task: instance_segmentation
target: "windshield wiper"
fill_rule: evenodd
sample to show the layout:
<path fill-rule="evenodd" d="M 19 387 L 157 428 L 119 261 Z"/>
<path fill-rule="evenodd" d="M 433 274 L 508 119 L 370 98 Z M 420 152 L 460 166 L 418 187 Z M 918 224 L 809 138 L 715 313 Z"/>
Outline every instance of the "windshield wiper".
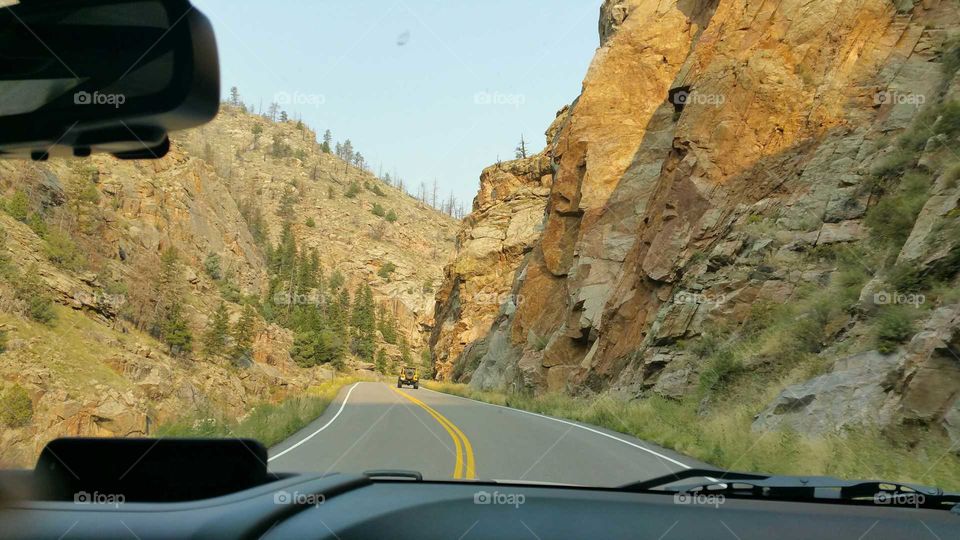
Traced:
<path fill-rule="evenodd" d="M 658 492 L 718 495 L 735 498 L 765 498 L 773 500 L 858 503 L 888 506 L 945 509 L 960 514 L 960 493 L 946 492 L 940 488 L 908 483 L 879 480 L 847 480 L 823 476 L 783 476 L 704 469 L 690 469 L 648 480 L 620 486 L 619 490 L 635 492 Z M 690 478 L 704 478 L 708 481 L 681 485 L 670 485 Z"/>

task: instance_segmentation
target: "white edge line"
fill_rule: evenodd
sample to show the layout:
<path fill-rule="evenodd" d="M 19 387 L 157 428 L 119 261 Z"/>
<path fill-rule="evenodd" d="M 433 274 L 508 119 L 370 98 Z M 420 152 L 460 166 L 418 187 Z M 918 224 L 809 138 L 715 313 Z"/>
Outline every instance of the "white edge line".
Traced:
<path fill-rule="evenodd" d="M 325 424 L 295 444 L 283 451 L 273 456 L 268 458 L 268 462 L 272 461 L 282 456 L 298 447 L 308 441 L 331 425 L 340 415 L 343 411 L 352 393 L 360 383 L 358 382 L 353 384 L 353 385 L 347 393 L 337 413 Z"/>
<path fill-rule="evenodd" d="M 480 401 L 465 397 L 436 391 L 423 387 L 425 389 L 431 392 L 449 396 L 503 409 L 534 416 L 572 426 L 612 439 L 649 453 L 660 458 L 675 464 L 685 469 L 691 469 L 692 467 L 653 450 L 590 427 L 573 422 L 533 412 Z M 710 482 L 717 482 L 717 479 L 706 477 Z"/>

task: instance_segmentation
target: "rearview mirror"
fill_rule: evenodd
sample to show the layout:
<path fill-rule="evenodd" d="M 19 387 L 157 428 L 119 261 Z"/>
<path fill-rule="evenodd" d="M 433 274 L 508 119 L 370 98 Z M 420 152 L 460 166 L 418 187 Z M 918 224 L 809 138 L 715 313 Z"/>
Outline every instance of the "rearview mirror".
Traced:
<path fill-rule="evenodd" d="M 124 159 L 149 159 L 163 157 L 169 148 L 168 132 L 204 124 L 214 118 L 219 108 L 219 63 L 213 30 L 207 18 L 185 0 L 0 0 L 0 157 L 28 157 L 42 161 L 53 155 L 87 156 L 95 152 L 107 152 Z"/>

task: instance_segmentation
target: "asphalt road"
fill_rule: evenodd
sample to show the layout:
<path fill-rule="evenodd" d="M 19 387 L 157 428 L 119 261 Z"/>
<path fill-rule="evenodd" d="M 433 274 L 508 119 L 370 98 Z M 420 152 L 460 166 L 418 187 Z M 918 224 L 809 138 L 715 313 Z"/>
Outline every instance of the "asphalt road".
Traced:
<path fill-rule="evenodd" d="M 360 472 L 372 469 L 400 469 L 420 471 L 426 479 L 479 479 L 609 486 L 660 476 L 686 468 L 707 466 L 694 460 L 632 437 L 600 428 L 483 403 L 424 389 L 398 389 L 383 383 L 363 382 L 344 388 L 322 416 L 285 441 L 270 449 L 269 468 L 275 472 Z"/>

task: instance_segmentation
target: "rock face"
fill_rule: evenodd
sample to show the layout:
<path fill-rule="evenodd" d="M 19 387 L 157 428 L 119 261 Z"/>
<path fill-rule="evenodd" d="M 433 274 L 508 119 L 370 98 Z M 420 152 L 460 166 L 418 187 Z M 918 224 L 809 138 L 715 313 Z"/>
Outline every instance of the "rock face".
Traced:
<path fill-rule="evenodd" d="M 960 22 L 955 3 L 934 0 L 899 10 L 886 0 L 789 0 L 772 5 L 744 0 L 658 2 L 647 0 L 607 0 L 601 9 L 600 46 L 584 80 L 583 89 L 546 153 L 555 170 L 539 238 L 521 259 L 500 258 L 492 241 L 483 275 L 513 276 L 513 283 L 499 287 L 524 302 L 485 309 L 486 317 L 472 317 L 477 307 L 440 298 L 437 312 L 446 328 L 468 328 L 455 347 L 435 339 L 446 372 L 481 388 L 587 393 L 613 390 L 634 397 L 653 392 L 675 399 L 691 393 L 703 366 L 681 343 L 701 336 L 708 323 L 743 323 L 755 303 L 782 303 L 796 296 L 798 288 L 830 282 L 833 269 L 802 254 L 844 249 L 868 236 L 863 217 L 874 201 L 867 183 L 872 168 L 889 152 L 881 141 L 904 130 L 918 113 L 917 99 L 878 99 L 882 96 L 922 96 L 929 102 L 955 95 L 957 83 L 943 78 L 940 60 L 944 44 Z M 855 356 L 839 362 L 832 372 L 780 396 L 758 420 L 759 427 L 803 423 L 790 419 L 813 406 L 825 414 L 824 424 L 808 426 L 811 431 L 832 429 L 851 420 L 845 411 L 868 402 L 882 408 L 876 423 L 909 422 L 910 416 L 957 430 L 957 385 L 949 378 L 928 403 L 918 397 L 934 389 L 917 377 L 954 364 L 942 355 L 909 349 L 897 357 Z M 901 255 L 930 271 L 940 263 L 945 277 L 956 274 L 955 242 L 930 242 L 957 213 L 957 185 L 940 179 Z M 470 281 L 448 270 L 444 290 L 455 291 Z M 931 333 L 956 325 L 940 315 L 930 315 Z M 470 217 L 459 236 L 470 239 L 482 220 Z M 854 380 L 867 386 L 857 396 L 844 394 Z M 855 315 L 842 328 L 857 327 Z M 490 318 L 489 328 L 476 328 Z"/>
<path fill-rule="evenodd" d="M 553 170 L 548 156 L 543 153 L 530 157 L 496 164 L 484 170 L 480 178 L 480 190 L 473 203 L 473 212 L 465 219 L 457 236 L 454 259 L 445 269 L 443 284 L 436 297 L 435 317 L 436 321 L 430 340 L 438 377 L 458 379 L 463 372 L 463 365 L 455 371 L 454 361 L 469 348 L 471 352 L 467 356 L 476 360 L 483 345 L 481 341 L 498 315 L 511 315 L 527 298 L 511 293 L 517 268 L 541 236 L 544 211 L 553 181 Z M 547 133 L 549 145 L 568 116 L 569 107 L 559 111 L 556 120 Z"/>
<path fill-rule="evenodd" d="M 257 403 L 281 400 L 335 375 L 331 367 L 299 368 L 291 359 L 292 332 L 258 319 L 252 357 L 241 365 L 200 354 L 202 336 L 215 309 L 224 301 L 233 324 L 239 319 L 243 295 L 263 300 L 269 281 L 263 238 L 277 245 L 286 211 L 300 247 L 317 249 L 325 275 L 340 271 L 352 292 L 356 284 L 370 283 L 376 304 L 394 316 L 413 350 L 424 348 L 433 317 L 432 290 L 441 278 L 445 254 L 451 250 L 457 222 L 338 158 L 320 151 L 314 132 L 293 122 L 273 122 L 226 105 L 212 124 L 178 135 L 168 156 L 157 161 L 121 161 L 99 155 L 80 162 L 0 162 L 0 189 L 5 203 L 25 194 L 23 205 L 32 216 L 44 216 L 45 225 L 5 205 L 0 220 L 4 241 L 0 253 L 0 327 L 6 339 L 0 358 L 0 396 L 15 384 L 27 390 L 34 414 L 26 426 L 0 427 L 0 467 L 30 466 L 45 443 L 58 436 L 153 436 L 158 425 L 203 412 L 235 418 L 243 417 Z M 184 291 L 182 309 L 194 338 L 194 354 L 188 358 L 175 356 L 134 322 L 133 305 L 150 305 L 149 275 L 159 266 L 159 253 L 172 246 L 178 253 Z M 28 317 L 28 303 L 17 291 L 11 272 L 39 277 L 38 291 L 54 299 L 56 319 L 46 325 Z M 57 262 L 68 249 L 48 230 L 59 231 L 82 253 L 83 262 Z M 398 218 L 393 224 L 371 213 L 374 202 L 394 211 Z M 218 282 L 204 266 L 210 254 L 216 254 L 223 279 Z M 388 279 L 376 275 L 388 261 L 397 267 Z M 390 356 L 399 357 L 398 346 L 383 344 Z M 351 198 L 344 194 L 354 182 L 361 190 Z M 364 367 L 351 361 L 347 371 Z"/>

